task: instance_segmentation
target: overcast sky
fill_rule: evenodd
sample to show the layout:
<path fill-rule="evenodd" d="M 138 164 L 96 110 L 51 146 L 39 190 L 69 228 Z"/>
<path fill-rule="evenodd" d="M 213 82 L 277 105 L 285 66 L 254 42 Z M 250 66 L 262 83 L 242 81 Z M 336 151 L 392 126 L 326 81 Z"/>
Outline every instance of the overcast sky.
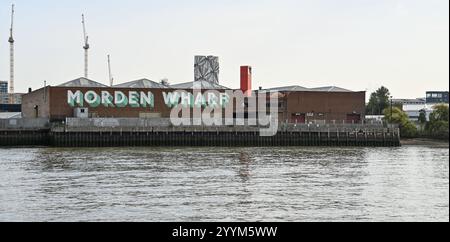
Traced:
<path fill-rule="evenodd" d="M 10 3 L 16 3 L 15 34 L 16 46 L 16 92 L 25 92 L 29 86 L 35 89 L 42 86 L 45 79 L 52 86 L 83 76 L 83 61 L 81 13 L 85 13 L 87 18 L 87 28 L 90 39 L 90 79 L 108 84 L 108 75 L 106 55 L 111 53 L 113 73 L 117 84 L 145 77 L 157 81 L 167 77 L 172 84 L 194 80 L 193 65 L 194 55 L 216 55 L 220 57 L 221 75 L 221 84 L 233 88 L 239 88 L 239 65 L 252 65 L 254 70 L 254 86 L 272 87 L 290 85 L 313 87 L 334 85 L 358 91 L 372 91 L 382 85 L 387 86 L 395 97 L 402 98 L 423 97 L 426 90 L 449 90 L 449 0 L 219 0 L 168 0 L 160 1 L 138 0 L 74 0 L 70 1 L 40 0 L 0 0 L 0 80 L 9 80 L 9 25 Z"/>

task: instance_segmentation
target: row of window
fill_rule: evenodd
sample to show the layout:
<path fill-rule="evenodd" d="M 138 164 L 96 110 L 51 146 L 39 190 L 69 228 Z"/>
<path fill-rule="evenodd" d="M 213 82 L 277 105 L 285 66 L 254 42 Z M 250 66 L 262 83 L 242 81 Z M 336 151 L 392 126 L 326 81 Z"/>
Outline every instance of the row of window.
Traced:
<path fill-rule="evenodd" d="M 0 85 L 0 93 L 8 93 L 8 84 L 4 82 L 1 82 Z"/>
<path fill-rule="evenodd" d="M 427 98 L 443 98 L 443 94 L 441 93 L 428 93 L 427 96 Z"/>

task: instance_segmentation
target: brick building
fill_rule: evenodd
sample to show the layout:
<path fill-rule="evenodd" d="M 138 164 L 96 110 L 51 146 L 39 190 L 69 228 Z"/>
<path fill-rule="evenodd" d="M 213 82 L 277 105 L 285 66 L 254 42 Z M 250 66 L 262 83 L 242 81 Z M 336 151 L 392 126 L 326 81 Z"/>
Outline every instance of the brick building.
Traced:
<path fill-rule="evenodd" d="M 24 95 L 22 101 L 22 114 L 24 118 L 49 118 L 53 120 L 63 120 L 67 117 L 88 117 L 141 118 L 169 118 L 172 108 L 169 101 L 171 93 L 179 89 L 188 90 L 197 84 L 194 82 L 167 86 L 145 79 L 109 87 L 85 78 L 81 78 L 63 84 L 59 86 L 49 86 Z M 279 101 L 279 118 L 280 122 L 301 123 L 359 123 L 365 118 L 365 92 L 356 92 L 336 87 L 308 88 L 297 86 L 291 86 L 262 90 L 258 90 L 264 92 L 270 91 L 278 93 Z M 216 90 L 221 93 L 231 89 L 210 82 L 207 86 L 209 90 Z M 242 91 L 246 93 L 249 84 L 241 81 L 244 85 Z M 186 99 L 194 99 L 194 97 Z"/>

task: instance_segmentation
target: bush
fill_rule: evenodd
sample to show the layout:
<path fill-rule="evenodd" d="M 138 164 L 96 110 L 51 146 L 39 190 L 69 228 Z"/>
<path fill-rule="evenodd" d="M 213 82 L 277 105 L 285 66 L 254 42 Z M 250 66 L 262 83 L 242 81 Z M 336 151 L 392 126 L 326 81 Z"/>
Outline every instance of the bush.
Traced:
<path fill-rule="evenodd" d="M 400 127 L 401 133 L 401 134 L 403 137 L 412 138 L 417 137 L 418 133 L 417 127 L 412 123 L 411 122 L 407 122 L 407 123 Z"/>
<path fill-rule="evenodd" d="M 393 107 L 392 110 L 392 118 L 391 115 L 391 109 L 387 107 L 384 111 L 385 119 L 388 123 L 398 124 L 400 129 L 401 135 L 402 137 L 411 138 L 417 137 L 418 133 L 417 127 L 410 121 L 408 115 L 398 107 Z"/>
<path fill-rule="evenodd" d="M 445 138 L 445 136 L 448 140 L 449 134 L 449 107 L 446 105 L 435 105 L 437 106 L 433 107 L 434 111 L 430 114 L 430 121 L 427 123 L 425 128 L 426 132 L 433 136 L 435 136 L 441 138 Z"/>

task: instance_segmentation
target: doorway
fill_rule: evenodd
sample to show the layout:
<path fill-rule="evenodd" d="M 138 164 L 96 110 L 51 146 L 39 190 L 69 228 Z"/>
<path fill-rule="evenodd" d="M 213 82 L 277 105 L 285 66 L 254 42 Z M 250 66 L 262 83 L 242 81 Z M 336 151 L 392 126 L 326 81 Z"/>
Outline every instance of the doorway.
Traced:
<path fill-rule="evenodd" d="M 361 115 L 359 114 L 347 114 L 347 118 L 346 120 L 348 124 L 357 124 L 361 122 Z"/>
<path fill-rule="evenodd" d="M 299 113 L 295 113 L 294 115 L 293 113 L 291 119 L 292 123 L 305 124 L 306 122 L 306 114 Z"/>

